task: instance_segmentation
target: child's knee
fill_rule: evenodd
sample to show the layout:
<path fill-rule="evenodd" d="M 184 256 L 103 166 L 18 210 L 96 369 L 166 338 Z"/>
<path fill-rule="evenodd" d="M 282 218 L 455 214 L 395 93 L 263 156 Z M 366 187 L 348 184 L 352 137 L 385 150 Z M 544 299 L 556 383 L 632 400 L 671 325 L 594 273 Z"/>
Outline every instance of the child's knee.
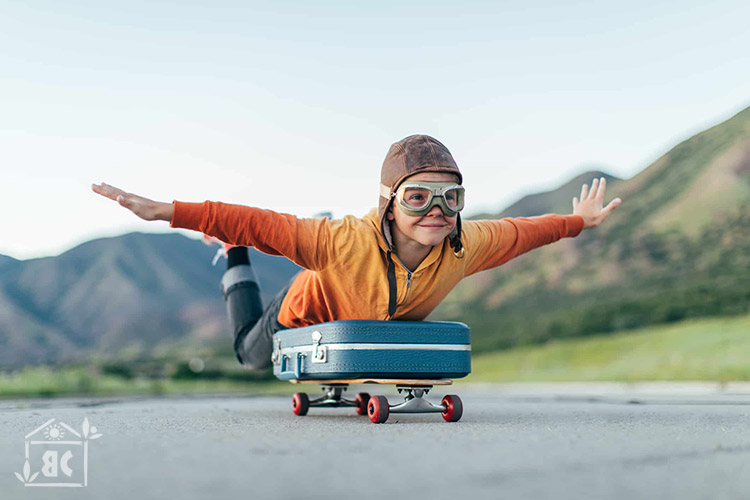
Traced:
<path fill-rule="evenodd" d="M 235 337 L 243 330 L 247 330 L 253 327 L 263 313 L 263 307 L 260 295 L 260 289 L 252 267 L 244 265 L 240 265 L 227 270 L 222 277 L 221 287 L 225 300 L 230 323 Z"/>
<path fill-rule="evenodd" d="M 265 326 L 262 320 L 255 324 L 252 328 L 248 327 L 241 330 L 234 340 L 234 350 L 237 358 L 242 365 L 250 369 L 257 370 L 268 368 L 271 364 L 271 356 L 273 348 L 271 334 Z"/>
<path fill-rule="evenodd" d="M 239 345 L 235 345 L 235 353 L 238 360 L 242 366 L 250 370 L 257 371 L 264 370 L 272 366 L 271 357 L 271 353 L 264 348 L 266 346 L 256 344 L 253 348 L 247 349 L 242 341 Z"/>
<path fill-rule="evenodd" d="M 240 360 L 242 366 L 252 371 L 262 371 L 270 368 L 272 365 L 270 358 L 266 360 L 259 360 L 261 359 L 250 361 L 244 361 Z M 239 354 L 237 358 L 239 359 Z"/>
<path fill-rule="evenodd" d="M 248 265 L 237 265 L 229 269 L 223 274 L 221 282 L 221 289 L 225 299 L 226 300 L 230 293 L 237 288 L 252 287 L 259 290 L 258 278 L 252 266 Z"/>

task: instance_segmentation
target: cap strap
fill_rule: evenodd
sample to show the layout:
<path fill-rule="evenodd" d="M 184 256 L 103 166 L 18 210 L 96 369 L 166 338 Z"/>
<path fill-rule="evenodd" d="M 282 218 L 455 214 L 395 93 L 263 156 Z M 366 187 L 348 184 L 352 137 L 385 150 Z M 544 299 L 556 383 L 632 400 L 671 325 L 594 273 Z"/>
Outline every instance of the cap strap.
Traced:
<path fill-rule="evenodd" d="M 392 318 L 396 311 L 397 305 L 397 286 L 395 272 L 395 265 L 391 256 L 391 251 L 387 251 L 388 266 L 387 271 L 387 275 L 389 287 L 389 299 L 388 314 L 389 318 Z"/>
<path fill-rule="evenodd" d="M 460 213 L 457 217 L 457 222 L 456 226 L 453 231 L 449 236 L 449 241 L 452 248 L 453 248 L 454 256 L 459 259 L 463 258 L 465 251 L 461 242 L 462 228 Z"/>

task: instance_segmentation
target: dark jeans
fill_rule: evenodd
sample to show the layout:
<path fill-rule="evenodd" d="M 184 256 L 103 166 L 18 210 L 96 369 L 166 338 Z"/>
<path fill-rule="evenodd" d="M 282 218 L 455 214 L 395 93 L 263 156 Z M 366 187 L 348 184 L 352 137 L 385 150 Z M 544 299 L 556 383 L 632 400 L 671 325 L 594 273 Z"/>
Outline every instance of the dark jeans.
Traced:
<path fill-rule="evenodd" d="M 278 316 L 282 302 L 296 276 L 296 274 L 286 285 L 271 301 L 263 310 L 257 278 L 254 272 L 250 266 L 240 265 L 231 268 L 226 271 L 222 280 L 222 288 L 224 292 L 230 323 L 233 327 L 234 339 L 234 351 L 240 363 L 252 369 L 264 369 L 271 366 L 271 357 L 273 346 L 273 334 L 287 327 L 278 322 Z"/>

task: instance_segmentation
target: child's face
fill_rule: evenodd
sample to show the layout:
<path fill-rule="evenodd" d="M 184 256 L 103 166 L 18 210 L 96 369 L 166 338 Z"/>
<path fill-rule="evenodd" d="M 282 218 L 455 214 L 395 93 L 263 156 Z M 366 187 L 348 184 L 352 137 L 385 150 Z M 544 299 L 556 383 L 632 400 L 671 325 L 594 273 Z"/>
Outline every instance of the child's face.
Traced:
<path fill-rule="evenodd" d="M 434 246 L 440 244 L 455 228 L 457 220 L 457 214 L 451 217 L 445 216 L 439 206 L 435 206 L 425 215 L 416 217 L 407 215 L 398 208 L 392 205 L 386 216 L 388 220 L 394 222 L 391 226 L 391 230 L 396 233 L 395 241 L 406 239 L 414 241 L 424 246 Z M 411 181 L 444 182 L 456 182 L 457 178 L 453 174 L 438 172 L 422 172 L 406 178 Z"/>

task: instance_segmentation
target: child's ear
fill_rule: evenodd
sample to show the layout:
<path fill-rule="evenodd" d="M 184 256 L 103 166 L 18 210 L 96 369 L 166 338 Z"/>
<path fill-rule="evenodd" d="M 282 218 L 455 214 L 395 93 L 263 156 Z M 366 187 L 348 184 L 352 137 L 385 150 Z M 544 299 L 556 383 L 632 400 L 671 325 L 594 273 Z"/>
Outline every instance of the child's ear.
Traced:
<path fill-rule="evenodd" d="M 390 221 L 393 221 L 395 218 L 391 209 L 390 208 L 386 214 L 386 219 Z"/>

